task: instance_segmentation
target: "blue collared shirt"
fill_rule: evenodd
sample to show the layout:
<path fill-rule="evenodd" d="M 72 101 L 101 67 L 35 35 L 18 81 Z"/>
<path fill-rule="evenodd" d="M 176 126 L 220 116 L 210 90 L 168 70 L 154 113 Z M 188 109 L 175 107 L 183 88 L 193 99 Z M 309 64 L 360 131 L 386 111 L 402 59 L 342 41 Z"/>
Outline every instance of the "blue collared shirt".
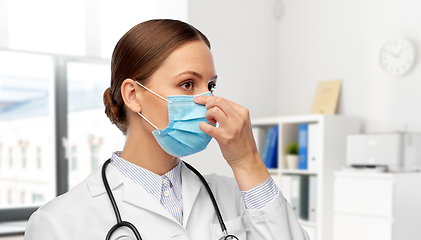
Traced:
<path fill-rule="evenodd" d="M 178 222 L 182 224 L 183 214 L 181 175 L 181 167 L 182 161 L 179 161 L 177 165 L 168 172 L 161 176 L 139 166 L 120 158 L 121 152 L 116 152 L 112 154 L 111 163 L 127 177 L 139 184 L 159 202 L 173 215 Z M 262 208 L 275 198 L 279 191 L 279 190 L 271 176 L 267 180 L 248 191 L 242 191 L 241 194 L 246 208 L 250 210 Z"/>

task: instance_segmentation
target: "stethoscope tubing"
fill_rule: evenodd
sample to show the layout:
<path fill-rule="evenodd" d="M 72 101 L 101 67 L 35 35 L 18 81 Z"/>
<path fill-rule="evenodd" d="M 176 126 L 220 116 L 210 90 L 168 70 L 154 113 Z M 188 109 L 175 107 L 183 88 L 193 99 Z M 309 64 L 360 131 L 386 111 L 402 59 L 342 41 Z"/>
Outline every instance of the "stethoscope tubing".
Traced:
<path fill-rule="evenodd" d="M 191 170 L 200 180 L 206 189 L 211 200 L 218 219 L 222 231 L 224 235 L 225 236 L 221 239 L 227 240 L 238 239 L 237 237 L 233 235 L 229 235 L 221 214 L 217 203 L 212 191 L 211 190 L 209 186 L 209 185 L 205 179 L 194 167 L 187 163 L 188 162 L 183 161 L 187 168 Z"/>
<path fill-rule="evenodd" d="M 207 182 L 201 174 L 193 167 L 189 164 L 183 161 L 187 168 L 194 172 L 203 184 L 207 191 L 209 195 L 216 213 L 218 220 L 220 224 L 221 229 L 223 233 L 226 233 L 227 231 L 226 227 L 221 214 L 218 206 L 214 196 Z"/>
<path fill-rule="evenodd" d="M 134 234 L 137 240 L 142 240 L 141 236 L 136 227 L 131 223 L 126 221 L 122 221 L 120 213 L 117 205 L 107 180 L 106 175 L 106 168 L 109 163 L 110 163 L 110 159 L 108 159 L 104 164 L 102 168 L 102 172 L 101 173 L 103 182 L 105 187 L 111 203 L 113 207 L 117 221 L 117 223 L 111 228 L 107 234 L 106 239 L 107 240 L 111 238 L 112 233 L 120 227 L 124 226 L 130 228 Z"/>
<path fill-rule="evenodd" d="M 102 168 L 102 172 L 101 173 L 103 182 L 106 189 L 107 193 L 111 193 L 111 190 L 108 181 L 106 177 L 106 170 L 107 166 L 110 162 L 110 159 L 108 159 L 104 164 Z M 109 197 L 113 208 L 115 213 L 116 219 L 118 223 L 122 222 L 120 213 L 119 211 L 115 200 L 113 194 L 108 194 Z"/>
<path fill-rule="evenodd" d="M 109 158 L 103 165 L 101 173 L 103 182 L 108 196 L 112 205 L 116 218 L 117 222 L 109 231 L 106 236 L 106 240 L 110 239 L 112 233 L 120 227 L 127 227 L 132 230 L 138 240 L 142 240 L 140 234 L 135 226 L 131 223 L 126 221 L 122 221 L 120 213 L 116 202 L 109 185 L 108 181 L 106 177 L 106 170 L 107 166 L 111 161 Z M 238 239 L 235 235 L 228 235 L 226 227 L 221 214 L 215 198 L 207 182 L 204 178 L 194 167 L 187 163 L 183 161 L 187 168 L 193 172 L 200 180 L 204 186 L 207 191 L 212 203 L 220 225 L 222 231 L 224 235 L 221 239 Z"/>

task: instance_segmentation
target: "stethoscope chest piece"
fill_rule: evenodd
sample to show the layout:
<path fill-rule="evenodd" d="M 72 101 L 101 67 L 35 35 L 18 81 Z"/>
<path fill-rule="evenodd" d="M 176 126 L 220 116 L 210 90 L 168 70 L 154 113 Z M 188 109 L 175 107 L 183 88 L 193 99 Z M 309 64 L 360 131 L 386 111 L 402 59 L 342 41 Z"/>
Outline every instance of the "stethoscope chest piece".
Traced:
<path fill-rule="evenodd" d="M 232 235 L 226 235 L 226 234 L 219 239 L 220 240 L 239 240 L 236 236 Z"/>
<path fill-rule="evenodd" d="M 115 240 L 135 240 L 135 238 L 130 237 L 126 235 L 122 235 L 124 236 L 120 236 L 114 239 Z"/>

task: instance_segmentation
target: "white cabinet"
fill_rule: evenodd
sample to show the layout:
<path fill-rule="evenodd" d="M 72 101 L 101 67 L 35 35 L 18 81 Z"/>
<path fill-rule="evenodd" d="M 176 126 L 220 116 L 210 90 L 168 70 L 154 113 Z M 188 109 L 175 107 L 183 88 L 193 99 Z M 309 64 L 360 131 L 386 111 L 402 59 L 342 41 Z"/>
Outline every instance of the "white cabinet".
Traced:
<path fill-rule="evenodd" d="M 334 221 L 334 239 L 339 240 L 357 240 L 392 240 L 392 232 L 393 218 L 379 218 L 355 215 L 335 214 Z M 400 238 L 403 240 L 407 240 L 407 238 Z"/>
<path fill-rule="evenodd" d="M 419 185 L 421 182 L 421 173 L 377 173 L 355 172 L 336 172 L 334 184 L 334 239 L 341 240 L 355 239 L 362 240 L 403 240 L 420 239 L 421 231 L 419 220 L 421 217 L 421 189 Z"/>
<path fill-rule="evenodd" d="M 290 176 L 311 176 L 307 179 L 315 178 L 317 187 L 315 194 L 310 192 L 309 196 L 315 196 L 315 208 L 308 211 L 316 212 L 315 219 L 310 221 L 311 218 L 305 219 L 299 219 L 302 225 L 308 232 L 312 240 L 329 240 L 333 239 L 333 189 L 334 171 L 338 171 L 345 165 L 346 153 L 346 137 L 350 134 L 355 134 L 360 132 L 360 122 L 357 118 L 335 115 L 304 115 L 300 116 L 291 116 L 255 119 L 252 120 L 252 125 L 255 132 L 256 141 L 260 152 L 264 146 L 266 133 L 270 127 L 278 125 L 278 168 L 274 169 L 269 169 L 269 171 L 288 200 L 291 203 L 290 185 L 285 183 L 292 180 Z M 301 123 L 313 124 L 317 125 L 317 133 L 315 137 L 310 140 L 308 144 L 309 152 L 312 151 L 315 157 L 307 161 L 316 161 L 316 164 L 312 165 L 313 170 L 294 170 L 288 169 L 285 159 L 286 153 L 286 145 L 291 142 L 298 141 L 298 128 Z"/>

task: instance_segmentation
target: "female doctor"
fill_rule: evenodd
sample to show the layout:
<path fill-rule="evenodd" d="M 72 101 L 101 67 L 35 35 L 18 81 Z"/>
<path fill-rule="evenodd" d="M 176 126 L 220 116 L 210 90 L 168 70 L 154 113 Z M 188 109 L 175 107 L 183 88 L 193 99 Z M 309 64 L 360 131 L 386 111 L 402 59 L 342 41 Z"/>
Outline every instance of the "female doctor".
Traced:
<path fill-rule="evenodd" d="M 290 206 L 274 183 L 259 155 L 252 134 L 248 110 L 232 102 L 212 94 L 217 81 L 209 40 L 199 30 L 184 22 L 173 20 L 151 20 L 139 24 L 127 32 L 118 42 L 113 53 L 111 67 L 111 86 L 104 93 L 105 112 L 110 119 L 127 137 L 123 151 L 112 153 L 110 160 L 73 189 L 41 207 L 30 217 L 25 234 L 25 240 L 81 239 L 190 239 L 213 240 L 221 239 L 260 240 L 293 240 L 309 239 L 307 234 L 299 224 Z M 210 194 L 198 176 L 180 158 L 203 150 L 212 138 L 216 138 L 224 158 L 232 169 L 236 180 L 211 174 L 205 177 L 219 209 L 214 208 Z M 109 186 L 109 193 L 105 185 Z"/>

